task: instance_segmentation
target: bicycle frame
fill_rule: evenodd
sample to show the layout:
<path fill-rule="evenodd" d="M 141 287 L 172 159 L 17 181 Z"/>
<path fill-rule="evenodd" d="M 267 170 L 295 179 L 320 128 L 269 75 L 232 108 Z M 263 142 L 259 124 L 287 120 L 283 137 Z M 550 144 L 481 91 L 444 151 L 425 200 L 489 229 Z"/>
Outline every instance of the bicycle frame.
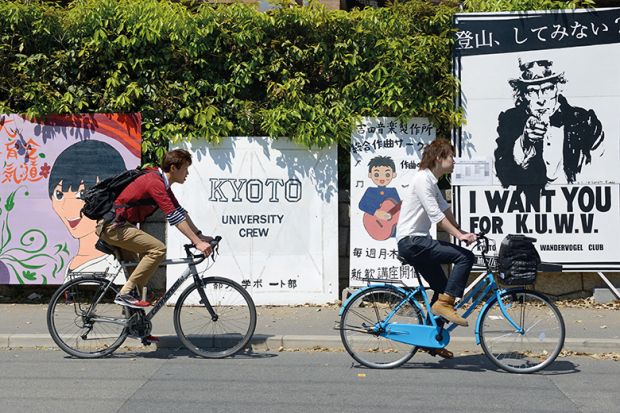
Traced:
<path fill-rule="evenodd" d="M 430 308 L 430 304 L 424 287 L 420 286 L 416 287 L 412 290 L 406 290 L 393 284 L 383 283 L 376 283 L 363 288 L 350 296 L 343 304 L 339 312 L 340 317 L 344 309 L 350 301 L 367 290 L 379 286 L 394 289 L 405 295 L 405 297 L 386 318 L 372 327 L 372 332 L 395 341 L 401 342 L 412 345 L 433 348 L 444 348 L 450 341 L 449 333 L 440 334 L 441 328 L 437 321 L 438 317 L 427 317 L 431 313 Z M 411 324 L 389 323 L 393 317 L 407 302 L 413 303 L 430 324 Z M 423 295 L 424 306 L 427 311 L 423 311 L 419 301 L 414 296 L 419 293 Z"/>
<path fill-rule="evenodd" d="M 144 319 L 149 322 L 161 309 L 171 297 L 190 276 L 193 276 L 195 285 L 203 288 L 196 288 L 201 298 L 200 302 L 206 307 L 214 322 L 218 317 L 208 299 L 204 290 L 204 284 L 195 266 L 203 260 L 195 261 L 193 256 L 188 258 L 171 259 L 162 261 L 158 267 L 164 267 L 171 265 L 186 264 L 188 267 L 177 280 L 164 294 L 157 302 L 149 312 L 145 314 Z M 127 275 L 127 268 L 135 266 L 139 263 L 135 262 L 127 262 L 121 260 L 119 255 L 116 251 L 114 254 L 121 265 L 122 271 L 119 270 L 116 275 L 109 279 L 109 282 L 99 298 L 96 301 L 91 311 L 95 308 L 101 298 L 109 286 L 111 285 L 121 272 Z M 134 315 L 121 322 L 119 321 L 105 320 L 109 322 L 114 322 L 125 326 L 130 325 Z M 131 309 L 135 311 L 140 309 Z"/>
<path fill-rule="evenodd" d="M 362 288 L 348 298 L 343 304 L 339 312 L 340 317 L 348 303 L 368 289 L 381 286 L 398 291 L 406 296 L 384 319 L 373 326 L 371 332 L 392 340 L 416 346 L 431 348 L 443 348 L 450 342 L 450 333 L 459 325 L 453 324 L 444 329 L 441 317 L 433 315 L 426 290 L 420 282 L 418 287 L 411 289 L 405 289 L 389 283 L 375 283 Z M 482 256 L 484 260 L 487 272 L 486 276 L 479 281 L 454 308 L 461 308 L 467 304 L 471 303 L 462 316 L 466 318 L 474 312 L 477 307 L 491 292 L 492 296 L 484 305 L 478 314 L 475 330 L 476 344 L 480 345 L 480 328 L 483 312 L 497 300 L 503 315 L 520 335 L 525 331 L 509 315 L 506 307 L 501 298 L 504 293 L 511 291 L 498 287 L 489 265 L 490 258 L 485 256 L 484 250 Z M 411 324 L 389 323 L 396 313 L 408 302 L 413 303 L 424 317 L 425 324 Z M 414 296 L 419 293 L 422 297 L 423 307 Z M 417 280 L 421 281 L 419 275 Z"/>
<path fill-rule="evenodd" d="M 194 277 L 194 282 L 203 287 L 202 281 L 191 259 L 186 259 L 188 261 L 188 266 L 174 284 L 170 287 L 145 316 L 146 320 L 150 321 L 166 303 L 170 298 L 190 276 L 190 275 Z M 199 288 L 198 290 L 201 296 L 201 300 L 204 300 L 211 315 L 214 316 L 213 310 L 207 300 L 203 289 Z M 165 260 L 162 266 L 184 263 L 182 262 L 177 262 L 174 260 Z M 166 261 L 171 261 L 167 263 Z"/>

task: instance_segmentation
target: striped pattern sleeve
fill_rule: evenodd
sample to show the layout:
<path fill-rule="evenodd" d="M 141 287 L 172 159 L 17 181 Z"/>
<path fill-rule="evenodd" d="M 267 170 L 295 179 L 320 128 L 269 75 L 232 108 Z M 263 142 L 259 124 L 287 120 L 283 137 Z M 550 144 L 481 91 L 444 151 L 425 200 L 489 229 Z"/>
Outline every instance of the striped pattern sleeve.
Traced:
<path fill-rule="evenodd" d="M 179 207 L 172 212 L 166 215 L 166 218 L 169 224 L 173 226 L 178 224 L 186 219 L 186 212 L 183 208 Z"/>

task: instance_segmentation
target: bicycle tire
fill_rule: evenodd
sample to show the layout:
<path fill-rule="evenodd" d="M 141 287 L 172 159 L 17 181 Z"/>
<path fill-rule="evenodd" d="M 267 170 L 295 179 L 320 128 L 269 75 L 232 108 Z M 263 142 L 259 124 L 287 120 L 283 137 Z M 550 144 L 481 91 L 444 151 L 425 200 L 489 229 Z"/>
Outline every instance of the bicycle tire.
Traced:
<path fill-rule="evenodd" d="M 104 278 L 83 276 L 74 279 L 61 286 L 53 295 L 48 306 L 47 317 L 48 330 L 55 343 L 64 351 L 70 355 L 80 358 L 97 358 L 109 355 L 115 351 L 127 338 L 128 332 L 127 326 L 122 324 L 126 318 L 126 313 L 123 307 L 113 303 L 117 292 L 116 287 Z M 97 297 L 101 298 L 92 308 Z"/>
<path fill-rule="evenodd" d="M 411 359 L 417 351 L 418 347 L 390 340 L 372 331 L 372 327 L 382 320 L 401 302 L 406 299 L 406 295 L 397 289 L 381 286 L 377 286 L 368 289 L 353 298 L 344 309 L 340 321 L 340 334 L 343 345 L 352 358 L 366 367 L 378 369 L 387 369 L 399 367 Z M 392 317 L 391 322 L 397 322 L 409 324 L 416 322 L 420 325 L 424 323 L 420 309 L 411 300 L 400 308 L 398 312 Z"/>
<path fill-rule="evenodd" d="M 534 373 L 547 367 L 556 359 L 563 347 L 565 338 L 565 326 L 563 318 L 557 307 L 548 297 L 541 293 L 520 288 L 505 291 L 500 297 L 510 316 L 519 326 L 525 330 L 522 335 L 505 319 L 496 297 L 481 314 L 480 339 L 483 351 L 494 364 L 504 370 L 513 373 Z"/>
<path fill-rule="evenodd" d="M 176 304 L 174 314 L 174 325 L 176 333 L 185 347 L 197 356 L 208 358 L 222 358 L 232 356 L 243 350 L 251 340 L 256 326 L 256 308 L 250 295 L 242 286 L 231 280 L 220 277 L 209 277 L 203 279 L 205 291 L 211 305 L 218 316 L 217 320 L 213 320 L 207 308 L 201 302 L 196 283 L 189 286 L 180 296 Z"/>

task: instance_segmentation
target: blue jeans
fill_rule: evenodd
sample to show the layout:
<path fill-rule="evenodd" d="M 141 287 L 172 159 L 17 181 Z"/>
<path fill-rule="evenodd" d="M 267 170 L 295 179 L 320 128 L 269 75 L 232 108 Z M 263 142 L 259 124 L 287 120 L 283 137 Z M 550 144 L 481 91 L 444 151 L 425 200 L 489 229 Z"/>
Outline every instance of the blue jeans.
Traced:
<path fill-rule="evenodd" d="M 430 237 L 416 236 L 410 236 L 399 240 L 398 245 L 398 253 L 423 276 L 435 293 L 433 301 L 436 299 L 437 293 L 445 293 L 454 297 L 462 297 L 472 267 L 475 261 L 475 255 L 469 250 L 448 242 L 434 240 Z M 454 264 L 450 277 L 448 279 L 440 265 L 450 263 Z"/>

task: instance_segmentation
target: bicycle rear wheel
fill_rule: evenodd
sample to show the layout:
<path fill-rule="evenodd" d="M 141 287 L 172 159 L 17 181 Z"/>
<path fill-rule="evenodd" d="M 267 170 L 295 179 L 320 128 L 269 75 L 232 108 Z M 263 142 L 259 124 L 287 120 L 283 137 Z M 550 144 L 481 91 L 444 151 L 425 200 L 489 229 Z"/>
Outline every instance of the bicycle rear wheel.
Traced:
<path fill-rule="evenodd" d="M 126 319 L 124 308 L 113 302 L 117 292 L 116 287 L 104 278 L 90 277 L 79 277 L 61 286 L 54 294 L 48 306 L 47 319 L 48 329 L 55 343 L 64 351 L 73 356 L 81 358 L 95 358 L 108 355 L 115 351 L 125 340 L 127 336 Z"/>
<path fill-rule="evenodd" d="M 506 371 L 516 373 L 532 373 L 545 368 L 555 360 L 563 347 L 565 336 L 565 327 L 563 319 L 557 307 L 543 294 L 521 288 L 506 291 L 500 297 L 510 317 L 524 332 L 519 332 L 509 323 L 496 300 L 489 305 L 481 316 L 480 337 L 483 350 L 493 363 Z"/>
<path fill-rule="evenodd" d="M 256 325 L 256 310 L 252 298 L 242 286 L 231 280 L 219 277 L 204 278 L 204 291 L 215 313 L 213 317 L 201 300 L 197 285 L 193 284 L 184 291 L 179 298 L 175 307 L 174 318 L 175 330 L 180 340 L 190 351 L 199 356 L 207 358 L 223 358 L 236 354 L 247 346 L 253 335 Z"/>
<path fill-rule="evenodd" d="M 361 364 L 370 368 L 386 369 L 400 366 L 410 360 L 419 348 L 410 345 L 393 341 L 383 337 L 374 328 L 377 323 L 384 320 L 406 297 L 402 292 L 389 287 L 377 286 L 368 289 L 356 296 L 348 303 L 343 311 L 340 322 L 340 333 L 343 344 L 348 353 Z M 400 307 L 391 319 L 390 323 L 413 324 L 423 324 L 423 316 L 417 306 L 409 301 Z"/>

